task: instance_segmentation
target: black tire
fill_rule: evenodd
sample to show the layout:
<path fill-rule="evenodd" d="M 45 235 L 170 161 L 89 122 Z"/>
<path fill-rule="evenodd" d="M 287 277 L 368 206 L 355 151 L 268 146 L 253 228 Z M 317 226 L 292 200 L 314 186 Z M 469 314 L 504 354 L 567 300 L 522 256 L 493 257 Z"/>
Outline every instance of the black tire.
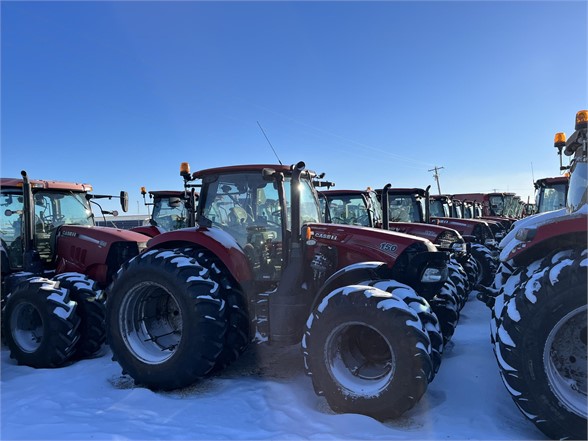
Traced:
<path fill-rule="evenodd" d="M 491 342 L 495 344 L 496 331 L 502 321 L 502 317 L 508 307 L 510 299 L 516 296 L 518 292 L 525 288 L 528 283 L 538 283 L 538 281 L 549 267 L 553 266 L 567 259 L 574 259 L 579 253 L 571 249 L 566 250 L 555 251 L 544 257 L 533 262 L 526 267 L 522 268 L 516 268 L 509 278 L 506 279 L 501 287 L 491 310 Z"/>
<path fill-rule="evenodd" d="M 467 276 L 461 264 L 452 257 L 448 263 L 448 277 L 451 282 L 455 285 L 460 302 L 459 306 L 461 311 L 465 305 L 468 299 L 469 294 L 471 290 Z"/>
<path fill-rule="evenodd" d="M 361 282 L 358 284 L 377 288 L 383 291 L 391 293 L 396 297 L 404 301 L 417 315 L 423 327 L 423 331 L 427 333 L 430 341 L 429 354 L 433 368 L 427 381 L 431 382 L 438 371 L 441 363 L 444 344 L 441 328 L 437 317 L 426 300 L 420 296 L 409 286 L 394 280 L 386 279 Z"/>
<path fill-rule="evenodd" d="M 219 284 L 220 294 L 227 304 L 227 329 L 223 349 L 219 355 L 214 367 L 211 372 L 217 372 L 227 367 L 239 358 L 245 351 L 250 341 L 250 325 L 248 309 L 245 299 L 245 295 L 238 284 L 230 274 L 228 270 L 217 257 L 207 250 L 199 250 L 188 248 L 179 250 L 179 251 L 194 258 L 203 267 L 209 270 L 209 274 L 210 278 Z"/>
<path fill-rule="evenodd" d="M 485 286 L 490 286 L 493 282 L 498 265 L 496 260 L 492 255 L 489 249 L 483 245 L 475 243 L 471 243 L 471 254 L 478 263 L 480 270 L 477 283 L 481 284 Z"/>
<path fill-rule="evenodd" d="M 37 277 L 32 277 L 19 283 L 7 297 L 2 326 L 6 344 L 10 350 L 10 357 L 16 360 L 19 365 L 25 365 L 36 368 L 53 368 L 61 366 L 69 360 L 74 351 L 75 346 L 79 338 L 78 326 L 80 321 L 76 313 L 76 303 L 70 300 L 67 289 L 61 288 L 54 282 L 48 279 Z"/>
<path fill-rule="evenodd" d="M 75 348 L 74 359 L 82 359 L 90 357 L 97 353 L 102 347 L 106 340 L 105 309 L 103 292 L 98 287 L 97 283 L 84 274 L 69 272 L 58 275 L 52 279 L 59 282 L 60 286 L 68 289 L 70 298 L 77 303 L 77 313 L 81 320 L 81 323 L 79 328 L 80 338 Z"/>
<path fill-rule="evenodd" d="M 354 285 L 339 288 L 327 295 L 311 314 L 307 321 L 302 343 L 306 370 L 312 379 L 315 391 L 326 398 L 329 405 L 335 412 L 364 414 L 380 420 L 384 420 L 398 417 L 415 405 L 426 390 L 432 364 L 426 349 L 429 343 L 428 335 L 423 332 L 418 316 L 405 302 L 391 294 L 372 287 Z"/>
<path fill-rule="evenodd" d="M 431 308 L 439 320 L 439 325 L 441 329 L 444 343 L 445 346 L 450 340 L 453 335 L 459 319 L 459 307 L 455 297 L 456 295 L 449 284 L 445 283 L 442 287 L 439 293 L 434 296 L 429 302 Z"/>
<path fill-rule="evenodd" d="M 118 272 L 107 294 L 107 339 L 113 353 L 113 359 L 121 365 L 123 372 L 129 374 L 137 384 L 156 390 L 170 390 L 187 386 L 209 373 L 222 350 L 227 325 L 225 317 L 226 305 L 220 296 L 218 284 L 209 277 L 209 271 L 197 264 L 193 258 L 168 250 L 150 250 L 126 262 Z"/>
<path fill-rule="evenodd" d="M 470 254 L 468 257 L 467 261 L 463 263 L 463 267 L 465 272 L 466 272 L 470 288 L 470 290 L 475 287 L 479 280 L 480 269 L 478 264 L 474 257 Z"/>
<path fill-rule="evenodd" d="M 512 270 L 503 263 L 500 263 L 497 269 L 492 286 L 493 289 L 500 290 L 504 285 L 510 276 L 512 276 Z"/>
<path fill-rule="evenodd" d="M 517 406 L 543 433 L 554 439 L 587 439 L 587 415 L 588 403 L 586 398 L 587 382 L 587 278 L 587 260 L 585 256 L 564 260 L 547 268 L 536 284 L 530 279 L 516 296 L 511 299 L 497 332 L 495 351 L 503 381 Z"/>

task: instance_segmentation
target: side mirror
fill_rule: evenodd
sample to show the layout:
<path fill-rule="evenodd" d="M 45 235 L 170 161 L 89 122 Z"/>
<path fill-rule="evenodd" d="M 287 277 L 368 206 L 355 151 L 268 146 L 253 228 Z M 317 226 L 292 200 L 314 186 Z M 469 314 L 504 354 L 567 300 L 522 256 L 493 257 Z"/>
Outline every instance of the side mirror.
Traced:
<path fill-rule="evenodd" d="M 275 173 L 276 173 L 274 169 L 268 168 L 263 168 L 262 171 L 262 176 L 264 180 L 270 180 L 274 177 Z"/>
<path fill-rule="evenodd" d="M 129 200 L 128 193 L 125 191 L 121 191 L 120 194 L 120 201 L 123 212 L 127 212 L 128 210 Z"/>

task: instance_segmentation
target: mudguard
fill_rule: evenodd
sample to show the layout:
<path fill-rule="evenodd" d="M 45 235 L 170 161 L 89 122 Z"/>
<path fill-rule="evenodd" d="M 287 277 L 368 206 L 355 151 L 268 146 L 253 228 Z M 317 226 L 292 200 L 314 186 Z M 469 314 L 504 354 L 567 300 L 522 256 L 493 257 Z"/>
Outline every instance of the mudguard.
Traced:
<path fill-rule="evenodd" d="M 194 246 L 207 249 L 220 259 L 225 266 L 233 276 L 237 282 L 242 283 L 252 280 L 252 273 L 247 259 L 243 251 L 233 236 L 219 228 L 213 227 L 192 227 L 163 233 L 150 239 L 148 243 L 148 249 L 174 248 L 190 246 Z"/>

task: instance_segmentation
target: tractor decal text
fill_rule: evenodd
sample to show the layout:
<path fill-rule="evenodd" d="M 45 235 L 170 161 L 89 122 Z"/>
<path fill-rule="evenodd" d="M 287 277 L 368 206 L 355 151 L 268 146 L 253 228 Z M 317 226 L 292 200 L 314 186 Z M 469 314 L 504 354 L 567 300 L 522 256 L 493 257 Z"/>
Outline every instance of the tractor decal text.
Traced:
<path fill-rule="evenodd" d="M 338 236 L 336 235 L 324 233 L 317 232 L 313 234 L 316 238 L 323 239 L 331 240 L 336 241 L 338 238 Z"/>
<path fill-rule="evenodd" d="M 77 237 L 78 234 L 76 232 L 68 231 L 62 231 L 60 234 L 60 236 L 66 236 L 73 237 Z"/>
<path fill-rule="evenodd" d="M 380 244 L 380 250 L 386 253 L 390 254 L 397 250 L 397 245 L 385 242 L 384 242 Z"/>

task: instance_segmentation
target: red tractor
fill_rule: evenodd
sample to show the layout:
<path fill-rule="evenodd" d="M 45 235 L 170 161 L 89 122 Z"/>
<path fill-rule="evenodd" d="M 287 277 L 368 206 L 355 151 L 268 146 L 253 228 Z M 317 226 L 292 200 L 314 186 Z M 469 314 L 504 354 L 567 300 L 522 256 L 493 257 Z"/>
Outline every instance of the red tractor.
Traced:
<path fill-rule="evenodd" d="M 497 268 L 497 263 L 494 256 L 497 243 L 494 237 L 492 230 L 487 221 L 480 219 L 466 219 L 453 217 L 454 213 L 453 202 L 451 197 L 447 195 L 430 195 L 430 222 L 454 229 L 459 232 L 466 241 L 470 243 L 470 249 L 471 253 L 479 265 L 480 272 L 476 283 L 486 286 L 491 285 Z"/>
<path fill-rule="evenodd" d="M 136 233 L 103 227 L 95 227 L 90 202 L 109 196 L 91 194 L 92 187 L 86 184 L 39 180 L 30 181 L 23 170 L 22 179 L 0 178 L 0 204 L 4 208 L 0 214 L 1 239 L 2 303 L 2 334 L 13 358 L 19 363 L 38 368 L 57 367 L 74 358 L 84 358 L 97 352 L 105 341 L 105 314 L 102 291 L 108 284 L 123 262 L 137 255 L 146 244 L 147 237 Z M 121 192 L 121 203 L 125 211 L 128 201 L 126 193 Z"/>
<path fill-rule="evenodd" d="M 511 232 L 501 243 L 500 264 L 509 271 L 502 271 L 500 283 L 495 283 L 495 290 L 489 289 L 481 293 L 480 299 L 492 308 L 491 337 L 503 382 L 521 412 L 549 437 L 555 439 L 587 439 L 587 419 L 588 413 L 587 390 L 588 377 L 587 360 L 587 340 L 588 196 L 587 124 L 588 110 L 577 113 L 575 131 L 565 145 L 565 154 L 573 157 L 566 209 L 541 213 L 517 222 Z"/>
<path fill-rule="evenodd" d="M 424 223 L 428 191 L 413 187 L 412 189 L 392 189 L 394 201 L 386 204 L 391 209 L 385 213 L 375 191 L 369 190 L 328 190 L 320 192 L 321 206 L 327 222 L 386 229 L 393 231 L 425 238 L 433 242 L 439 250 L 447 253 L 450 257 L 448 279 L 441 291 L 435 297 L 427 299 L 439 319 L 443 333 L 444 341 L 447 342 L 453 334 L 459 315 L 477 278 L 478 266 L 469 253 L 465 242 L 458 232 L 450 228 Z M 387 191 L 390 187 L 386 186 L 384 190 L 379 192 L 381 199 L 383 191 Z"/>
<path fill-rule="evenodd" d="M 181 388 L 214 371 L 218 371 L 238 358 L 250 341 L 292 345 L 302 343 L 305 368 L 316 390 L 335 411 L 361 413 L 380 419 L 396 418 L 420 400 L 439 365 L 443 344 L 437 318 L 422 296 L 437 294 L 447 279 L 447 256 L 427 240 L 404 234 L 355 226 L 323 224 L 316 189 L 316 175 L 301 162 L 293 166 L 273 165 L 246 165 L 209 169 L 191 174 L 185 164 L 181 172 L 186 183 L 201 179 L 195 227 L 165 232 L 149 240 L 147 251 L 125 263 L 108 291 L 107 318 L 108 339 L 114 358 L 136 383 L 157 390 Z"/>
<path fill-rule="evenodd" d="M 132 231 L 138 232 L 153 237 L 164 232 L 189 227 L 193 227 L 195 223 L 193 216 L 194 210 L 189 208 L 195 206 L 197 195 L 193 192 L 174 190 L 169 190 L 147 191 L 142 186 L 141 191 L 146 207 L 152 207 L 149 219 L 149 225 L 145 225 L 132 228 Z M 148 192 L 151 202 L 147 202 L 146 197 Z"/>

